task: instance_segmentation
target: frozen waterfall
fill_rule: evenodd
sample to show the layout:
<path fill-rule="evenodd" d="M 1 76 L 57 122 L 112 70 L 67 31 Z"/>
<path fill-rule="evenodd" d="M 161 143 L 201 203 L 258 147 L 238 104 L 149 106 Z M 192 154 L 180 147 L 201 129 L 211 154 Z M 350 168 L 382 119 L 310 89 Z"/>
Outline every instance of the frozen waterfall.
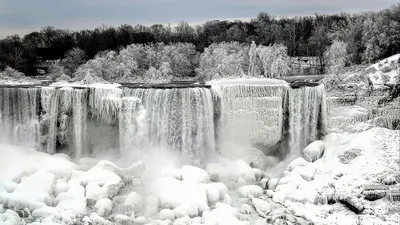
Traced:
<path fill-rule="evenodd" d="M 317 140 L 321 132 L 325 132 L 326 128 L 327 113 L 326 105 L 325 90 L 323 84 L 316 87 L 306 87 L 295 89 L 289 89 L 289 139 L 290 155 L 299 155 L 301 150 L 313 141 Z"/>
<path fill-rule="evenodd" d="M 325 131 L 326 117 L 325 91 L 323 86 L 292 89 L 285 81 L 270 79 L 239 79 L 214 81 L 194 87 L 176 86 L 144 87 L 140 86 L 100 87 L 0 87 L 0 142 L 33 147 L 50 154 L 62 152 L 77 158 L 89 156 L 101 156 L 105 151 L 112 155 L 138 159 L 151 149 L 163 148 L 177 152 L 189 163 L 197 165 L 212 157 L 226 143 L 233 143 L 247 147 L 261 147 L 265 150 L 281 150 L 287 153 L 287 147 L 281 143 L 287 143 L 291 153 L 296 154 L 309 143 L 319 138 L 320 133 Z"/>

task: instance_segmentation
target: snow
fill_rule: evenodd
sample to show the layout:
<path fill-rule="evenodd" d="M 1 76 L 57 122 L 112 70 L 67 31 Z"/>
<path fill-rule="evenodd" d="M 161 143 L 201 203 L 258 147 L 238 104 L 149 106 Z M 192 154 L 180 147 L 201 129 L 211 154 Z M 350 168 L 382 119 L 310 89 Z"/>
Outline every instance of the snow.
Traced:
<path fill-rule="evenodd" d="M 395 68 L 393 65 L 397 64 L 397 61 L 400 56 L 400 54 L 397 54 L 392 56 L 385 59 L 383 59 L 367 68 L 366 71 L 371 70 L 372 67 L 375 71 L 369 74 L 368 75 L 374 85 L 381 85 L 386 83 L 389 84 L 398 84 L 400 81 L 400 67 Z"/>
<path fill-rule="evenodd" d="M 183 166 L 181 169 L 182 180 L 187 182 L 200 183 L 204 183 L 209 181 L 210 179 L 208 173 L 204 170 L 200 168 L 192 166 L 186 165 L 187 166 Z"/>
<path fill-rule="evenodd" d="M 212 80 L 207 82 L 207 84 L 214 85 L 259 85 L 278 86 L 288 86 L 287 82 L 283 80 L 266 78 L 250 78 L 246 79 L 240 78 L 236 78 L 238 79 L 228 79 Z"/>

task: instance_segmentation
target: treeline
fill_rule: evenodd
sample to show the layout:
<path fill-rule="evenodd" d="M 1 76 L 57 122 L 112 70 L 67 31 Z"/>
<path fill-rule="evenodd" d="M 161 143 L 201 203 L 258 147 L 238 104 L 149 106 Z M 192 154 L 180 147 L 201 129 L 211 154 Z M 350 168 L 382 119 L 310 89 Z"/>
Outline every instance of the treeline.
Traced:
<path fill-rule="evenodd" d="M 334 41 L 340 41 L 346 43 L 346 52 L 348 56 L 347 64 L 358 64 L 370 62 L 392 55 L 400 50 L 400 3 L 388 9 L 377 12 L 370 12 L 355 14 L 318 15 L 305 17 L 285 18 L 277 18 L 265 13 L 261 13 L 249 22 L 237 21 L 209 21 L 200 26 L 192 27 L 186 22 L 182 22 L 173 28 L 168 25 L 156 24 L 148 27 L 140 25 L 135 26 L 125 25 L 116 28 L 104 26 L 93 30 L 74 31 L 57 29 L 53 27 L 47 27 L 37 32 L 33 32 L 22 37 L 16 35 L 0 40 L 0 70 L 9 66 L 28 75 L 35 75 L 38 63 L 47 60 L 54 60 L 67 58 L 72 49 L 79 49 L 83 51 L 83 62 L 94 58 L 97 54 L 106 50 L 118 52 L 127 46 L 133 44 L 152 44 L 161 43 L 165 44 L 182 43 L 192 44 L 197 52 L 203 53 L 206 48 L 215 43 L 226 42 L 250 43 L 254 42 L 258 45 L 268 46 L 274 44 L 281 44 L 287 47 L 287 53 L 290 57 L 297 56 L 315 56 L 320 58 L 320 62 L 324 62 L 324 53 Z"/>

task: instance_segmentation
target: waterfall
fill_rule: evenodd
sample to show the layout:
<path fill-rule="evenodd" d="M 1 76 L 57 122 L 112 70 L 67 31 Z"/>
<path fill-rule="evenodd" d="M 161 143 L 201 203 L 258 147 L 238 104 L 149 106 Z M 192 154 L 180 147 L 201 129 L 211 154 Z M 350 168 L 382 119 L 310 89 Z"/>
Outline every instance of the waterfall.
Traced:
<path fill-rule="evenodd" d="M 247 146 L 254 144 L 261 144 L 265 146 L 273 146 L 282 139 L 284 115 L 284 99 L 288 86 L 286 82 L 266 79 L 253 80 L 240 80 L 240 82 L 228 81 L 212 82 L 213 86 L 214 92 L 219 94 L 220 100 L 220 120 L 218 128 L 218 135 L 221 144 L 226 143 L 235 143 Z"/>
<path fill-rule="evenodd" d="M 146 115 L 146 111 L 143 106 L 140 99 L 133 97 L 124 97 L 121 101 L 121 108 L 119 116 L 119 126 L 120 150 L 122 157 L 128 157 L 132 158 L 136 160 L 140 159 L 143 155 L 143 149 L 145 142 L 145 138 L 146 127 L 145 123 Z"/>
<path fill-rule="evenodd" d="M 73 91 L 73 129 L 74 133 L 73 134 L 74 138 L 75 158 L 80 158 L 84 155 L 84 151 L 88 148 L 87 144 L 87 120 L 86 122 L 87 116 L 87 90 L 83 89 L 78 89 Z"/>
<path fill-rule="evenodd" d="M 34 88 L 8 87 L 0 88 L 0 141 L 18 145 L 30 146 L 50 154 L 58 152 L 70 153 L 77 158 L 88 156 L 100 156 L 105 153 L 138 159 L 149 149 L 163 148 L 179 152 L 188 163 L 199 165 L 214 155 L 217 144 L 232 143 L 244 146 L 260 146 L 263 151 L 280 149 L 282 141 L 288 140 L 292 155 L 299 154 L 302 148 L 319 137 L 326 129 L 326 102 L 324 86 L 291 89 L 285 81 L 268 79 L 210 81 L 211 86 L 184 88 L 140 88 L 122 87 L 72 88 L 42 87 Z"/>
<path fill-rule="evenodd" d="M 300 155 L 301 150 L 313 141 L 317 140 L 320 132 L 324 132 L 326 128 L 326 107 L 325 90 L 323 84 L 316 87 L 306 87 L 295 89 L 289 89 L 289 146 L 291 155 Z"/>
<path fill-rule="evenodd" d="M 59 108 L 59 102 L 60 92 L 58 89 L 49 87 L 44 87 L 41 92 L 42 100 L 42 106 L 44 114 L 43 117 L 42 122 L 47 128 L 47 136 L 46 144 L 44 148 L 44 151 L 49 154 L 53 154 L 56 152 L 57 134 L 57 124 Z"/>
<path fill-rule="evenodd" d="M 3 142 L 31 147 L 37 147 L 39 144 L 39 129 L 38 102 L 38 88 L 0 88 L 0 138 Z"/>
<path fill-rule="evenodd" d="M 182 153 L 183 158 L 189 160 L 195 164 L 200 164 L 201 161 L 209 158 L 215 151 L 214 125 L 213 116 L 213 102 L 211 92 L 208 88 L 190 88 L 168 89 L 127 89 L 124 89 L 124 96 L 131 96 L 141 99 L 143 105 L 146 110 L 147 122 L 147 128 L 146 137 L 153 146 L 158 147 L 165 147 Z"/>

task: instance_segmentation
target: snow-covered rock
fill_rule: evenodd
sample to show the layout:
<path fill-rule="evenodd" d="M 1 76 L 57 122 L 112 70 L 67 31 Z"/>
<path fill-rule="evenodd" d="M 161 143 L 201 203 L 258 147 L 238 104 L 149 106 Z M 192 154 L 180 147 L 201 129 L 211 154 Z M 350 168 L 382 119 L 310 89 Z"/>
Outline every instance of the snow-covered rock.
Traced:
<path fill-rule="evenodd" d="M 258 197 L 262 195 L 263 193 L 263 189 L 260 187 L 256 185 L 246 185 L 248 186 L 244 186 L 238 189 L 239 196 L 242 197 L 249 197 L 247 196 L 251 195 L 255 197 Z"/>
<path fill-rule="evenodd" d="M 137 213 L 142 210 L 143 206 L 143 202 L 141 197 L 138 193 L 134 192 L 133 192 L 129 194 L 125 200 L 122 206 L 123 213 L 126 215 L 130 215 L 132 211 L 133 212 Z"/>
<path fill-rule="evenodd" d="M 210 178 L 207 172 L 204 170 L 200 168 L 192 166 L 186 165 L 187 166 L 183 166 L 181 169 L 182 180 L 184 181 L 198 183 L 205 183 L 209 181 L 210 179 Z"/>
<path fill-rule="evenodd" d="M 52 216 L 57 219 L 60 219 L 61 217 L 60 211 L 55 208 L 46 206 L 41 208 L 40 208 L 33 211 L 32 214 L 33 217 L 39 217 L 46 218 Z"/>
<path fill-rule="evenodd" d="M 304 148 L 302 152 L 304 159 L 308 161 L 309 162 L 313 162 L 321 158 L 324 152 L 325 146 L 324 142 L 320 140 L 316 141 L 315 141 L 310 144 L 305 148 Z"/>
<path fill-rule="evenodd" d="M 18 209 L 29 208 L 30 210 L 34 210 L 42 207 L 48 205 L 48 206 L 52 205 L 54 200 L 51 196 L 53 191 L 53 185 L 55 182 L 55 175 L 51 173 L 45 172 L 37 172 L 28 177 L 23 177 L 21 181 L 12 193 L 0 193 L 0 203 L 10 208 L 14 208 Z"/>
<path fill-rule="evenodd" d="M 85 186 L 90 183 L 96 184 L 102 188 L 107 194 L 107 198 L 111 198 L 116 195 L 119 191 L 124 185 L 124 183 L 121 177 L 114 173 L 109 171 L 115 169 L 112 166 L 108 167 L 111 164 L 106 164 L 105 161 L 100 161 L 97 165 L 79 177 L 79 180 L 82 185 Z M 100 196 L 103 197 L 105 196 Z"/>
<path fill-rule="evenodd" d="M 309 162 L 307 162 L 304 158 L 300 157 L 298 158 L 297 158 L 290 163 L 287 167 L 287 171 L 291 171 L 295 168 L 298 167 L 302 167 L 309 164 Z"/>
<path fill-rule="evenodd" d="M 175 215 L 173 210 L 167 209 L 162 209 L 160 212 L 160 219 L 163 220 L 173 220 L 175 219 Z"/>
<path fill-rule="evenodd" d="M 113 207 L 113 203 L 110 199 L 106 198 L 101 198 L 103 199 L 98 200 L 94 206 L 93 209 L 99 216 L 104 217 L 110 215 L 112 211 Z"/>
<path fill-rule="evenodd" d="M 244 222 L 239 220 L 238 217 L 239 214 L 236 209 L 230 206 L 223 203 L 217 203 L 215 209 L 211 211 L 207 211 L 203 213 L 202 217 L 205 224 L 213 224 L 224 225 L 222 224 L 238 225 L 247 224 Z"/>
<path fill-rule="evenodd" d="M 125 215 L 117 214 L 119 215 L 115 215 L 114 217 L 114 221 L 120 224 L 124 225 L 128 225 L 130 218 L 129 216 Z"/>
<path fill-rule="evenodd" d="M 208 202 L 207 198 L 206 187 L 204 184 L 189 182 L 180 181 L 173 178 L 167 177 L 162 177 L 157 179 L 150 185 L 149 192 L 155 196 L 159 199 L 161 208 L 174 208 L 186 204 L 194 206 L 201 212 L 209 210 Z"/>
<path fill-rule="evenodd" d="M 110 225 L 113 224 L 109 221 L 105 219 L 96 213 L 94 212 L 90 214 L 90 220 L 93 225 Z"/>
<path fill-rule="evenodd" d="M 199 215 L 199 212 L 197 208 L 191 205 L 187 204 L 184 204 L 177 207 L 173 210 L 175 217 L 175 218 L 190 217 L 195 217 Z"/>
<path fill-rule="evenodd" d="M 245 214 L 250 214 L 252 211 L 252 207 L 249 205 L 244 203 L 244 204 L 241 205 L 241 209 L 240 213 Z"/>
<path fill-rule="evenodd" d="M 308 164 L 308 165 L 300 167 L 296 167 L 291 171 L 298 174 L 305 180 L 308 181 L 312 181 L 314 178 L 315 174 L 317 170 L 315 165 L 313 164 Z"/>

